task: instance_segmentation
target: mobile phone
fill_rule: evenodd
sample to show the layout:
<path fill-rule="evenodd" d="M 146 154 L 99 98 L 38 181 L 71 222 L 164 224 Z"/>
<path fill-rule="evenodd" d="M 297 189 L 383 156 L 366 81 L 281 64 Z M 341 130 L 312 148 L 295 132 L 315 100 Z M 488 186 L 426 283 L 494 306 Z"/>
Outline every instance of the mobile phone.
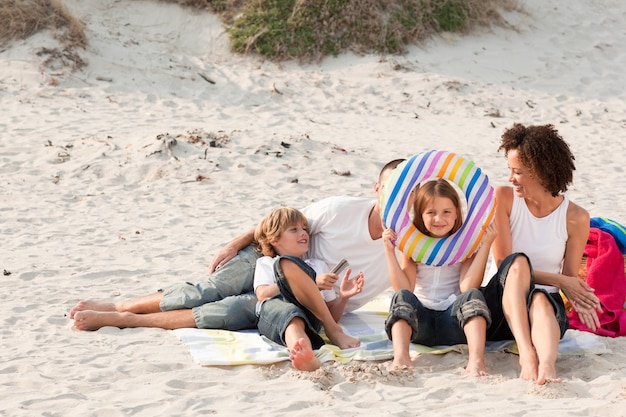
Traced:
<path fill-rule="evenodd" d="M 330 271 L 330 273 L 338 274 L 342 272 L 344 270 L 349 267 L 349 265 L 348 261 L 344 258 L 342 258 Z"/>

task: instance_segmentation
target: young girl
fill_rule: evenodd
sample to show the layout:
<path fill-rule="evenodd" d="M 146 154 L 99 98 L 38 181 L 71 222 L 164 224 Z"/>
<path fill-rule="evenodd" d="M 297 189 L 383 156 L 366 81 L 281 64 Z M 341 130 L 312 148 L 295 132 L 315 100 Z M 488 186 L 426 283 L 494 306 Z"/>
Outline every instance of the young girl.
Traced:
<path fill-rule="evenodd" d="M 309 237 L 306 217 L 296 209 L 288 208 L 280 208 L 273 211 L 260 222 L 255 231 L 255 239 L 263 256 L 257 260 L 254 279 L 254 289 L 258 299 L 257 312 L 259 317 L 258 326 L 260 333 L 277 343 L 288 346 L 293 366 L 299 370 L 312 371 L 320 367 L 321 363 L 315 356 L 313 350 L 321 347 L 325 343 L 319 335 L 320 324 L 324 326 L 325 332 L 332 343 L 343 349 L 357 347 L 361 343 L 356 339 L 345 334 L 337 322 L 342 315 L 348 299 L 361 291 L 363 284 L 363 274 L 359 273 L 356 278 L 349 280 L 350 268 L 345 272 L 338 297 L 332 289 L 320 291 L 315 277 L 319 277 L 321 287 L 328 270 L 327 264 L 318 259 L 302 259 L 309 247 Z"/>
<path fill-rule="evenodd" d="M 389 315 L 385 324 L 387 333 L 393 343 L 394 355 L 392 367 L 412 366 L 409 348 L 411 342 L 431 346 L 467 343 L 469 351 L 467 370 L 472 375 L 479 376 L 488 374 L 484 363 L 484 351 L 487 327 L 490 323 L 490 314 L 480 289 L 491 244 L 495 238 L 496 232 L 494 225 L 489 225 L 477 253 L 464 262 L 448 266 L 436 267 L 418 263 L 401 253 L 398 260 L 393 243 L 397 236 L 390 228 L 384 231 L 383 236 L 390 279 L 395 293 L 392 299 Z M 412 204 L 414 216 L 413 223 L 419 231 L 429 236 L 440 238 L 451 235 L 461 227 L 463 219 L 460 199 L 454 187 L 443 178 L 426 182 L 416 188 Z"/>

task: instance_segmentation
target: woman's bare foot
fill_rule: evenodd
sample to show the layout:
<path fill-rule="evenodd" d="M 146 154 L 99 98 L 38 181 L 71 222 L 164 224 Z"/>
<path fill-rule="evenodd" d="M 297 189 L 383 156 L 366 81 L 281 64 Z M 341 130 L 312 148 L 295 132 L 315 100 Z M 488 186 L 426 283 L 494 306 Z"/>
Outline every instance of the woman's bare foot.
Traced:
<path fill-rule="evenodd" d="M 519 356 L 519 361 L 521 369 L 520 374 L 520 378 L 525 380 L 529 380 L 536 381 L 538 376 L 538 359 L 536 353 L 533 348 L 532 352 L 527 352 L 524 354 L 520 349 Z"/>
<path fill-rule="evenodd" d="M 321 367 L 321 363 L 314 353 L 309 344 L 302 338 L 295 342 L 294 346 L 290 350 L 290 360 L 295 368 L 302 371 L 313 371 Z"/>
<path fill-rule="evenodd" d="M 554 365 L 550 365 L 540 364 L 538 369 L 537 384 L 539 385 L 543 385 L 547 383 L 553 382 L 554 383 L 558 383 L 562 382 L 562 378 L 557 378 L 556 374 L 556 370 Z"/>
<path fill-rule="evenodd" d="M 111 324 L 120 313 L 105 311 L 80 310 L 82 311 L 76 311 L 73 316 L 74 320 L 74 328 L 78 330 L 83 330 L 90 331 L 97 330 L 105 326 L 110 326 Z"/>
<path fill-rule="evenodd" d="M 465 369 L 470 375 L 475 377 L 488 376 L 489 374 L 485 366 L 484 361 L 480 360 L 468 360 L 468 363 Z"/>
<path fill-rule="evenodd" d="M 332 344 L 336 345 L 341 349 L 345 349 L 354 348 L 360 346 L 360 342 L 359 340 L 344 333 L 342 329 L 339 326 L 338 330 L 332 331 L 325 329 L 327 335 Z"/>
<path fill-rule="evenodd" d="M 93 311 L 116 311 L 116 307 L 114 303 L 106 301 L 94 300 L 86 300 L 78 302 L 70 311 L 69 318 L 74 320 L 76 312 L 88 310 Z"/>

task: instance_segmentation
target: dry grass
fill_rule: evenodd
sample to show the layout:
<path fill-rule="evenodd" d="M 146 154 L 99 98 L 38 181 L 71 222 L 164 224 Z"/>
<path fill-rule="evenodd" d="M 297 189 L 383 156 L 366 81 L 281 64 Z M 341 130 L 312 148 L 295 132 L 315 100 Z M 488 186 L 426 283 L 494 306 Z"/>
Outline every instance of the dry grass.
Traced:
<path fill-rule="evenodd" d="M 192 9 L 199 13 L 211 12 L 219 15 L 230 36 L 231 50 L 237 53 L 255 53 L 276 61 L 296 59 L 306 63 L 349 50 L 358 53 L 401 54 L 408 45 L 418 43 L 438 32 L 468 32 L 477 27 L 487 27 L 491 25 L 508 26 L 500 11 L 517 9 L 517 0 L 157 0 L 181 5 Z M 13 40 L 24 39 L 41 30 L 49 30 L 62 46 L 58 48 L 43 48 L 36 54 L 44 58 L 43 65 L 48 68 L 63 68 L 80 69 L 86 64 L 77 51 L 87 46 L 84 23 L 70 13 L 61 0 L 0 0 L 0 47 L 5 47 Z"/>
<path fill-rule="evenodd" d="M 24 39 L 44 29 L 50 30 L 53 35 L 61 44 L 61 48 L 42 48 L 36 55 L 45 57 L 43 64 L 48 67 L 69 67 L 75 70 L 83 67 L 86 63 L 75 50 L 79 48 L 85 48 L 87 41 L 84 30 L 84 23 L 70 13 L 61 0 L 0 0 L 0 42 L 0 46 L 4 47 L 14 40 L 19 39 Z"/>

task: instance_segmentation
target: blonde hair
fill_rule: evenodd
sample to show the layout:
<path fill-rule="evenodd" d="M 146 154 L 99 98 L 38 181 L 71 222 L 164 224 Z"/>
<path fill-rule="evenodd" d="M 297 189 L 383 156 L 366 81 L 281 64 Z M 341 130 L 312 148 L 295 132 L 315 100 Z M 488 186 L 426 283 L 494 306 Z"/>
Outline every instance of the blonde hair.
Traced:
<path fill-rule="evenodd" d="M 441 177 L 436 180 L 428 181 L 422 184 L 418 184 L 415 190 L 416 195 L 413 204 L 413 208 L 414 214 L 413 223 L 418 230 L 427 236 L 434 237 L 427 229 L 423 220 L 422 215 L 427 205 L 436 197 L 440 197 L 449 198 L 452 202 L 457 212 L 456 222 L 448 235 L 452 234 L 459 230 L 463 222 L 462 213 L 461 202 L 458 194 L 454 187 L 446 180 Z"/>
<path fill-rule="evenodd" d="M 308 222 L 306 216 L 297 209 L 285 207 L 275 209 L 262 219 L 255 229 L 254 238 L 257 243 L 257 250 L 264 255 L 274 257 L 278 255 L 271 243 L 279 239 L 283 231 L 289 227 L 296 224 L 300 224 L 308 228 Z"/>

